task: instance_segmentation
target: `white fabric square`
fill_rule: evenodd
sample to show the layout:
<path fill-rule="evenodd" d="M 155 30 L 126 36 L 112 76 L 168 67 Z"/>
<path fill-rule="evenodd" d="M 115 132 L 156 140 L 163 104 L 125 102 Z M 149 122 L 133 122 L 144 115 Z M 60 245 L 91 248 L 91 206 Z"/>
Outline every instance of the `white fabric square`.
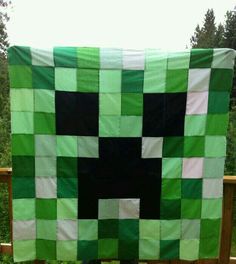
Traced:
<path fill-rule="evenodd" d="M 13 221 L 13 240 L 32 240 L 36 239 L 36 225 L 35 220 L 29 220 L 27 221 Z M 27 210 L 27 208 L 24 209 Z"/>
<path fill-rule="evenodd" d="M 187 100 L 186 113 L 187 115 L 198 114 L 205 114 L 207 113 L 208 105 L 208 92 L 188 92 L 187 95 Z"/>
<path fill-rule="evenodd" d="M 122 69 L 122 51 L 121 49 L 113 48 L 100 48 L 100 65 L 101 69 Z"/>
<path fill-rule="evenodd" d="M 57 178 L 55 177 L 36 177 L 36 197 L 39 198 L 56 198 L 57 196 Z"/>
<path fill-rule="evenodd" d="M 182 178 L 202 178 L 203 176 L 203 170 L 204 158 L 184 158 L 183 161 Z"/>
<path fill-rule="evenodd" d="M 221 179 L 203 179 L 203 198 L 221 198 L 223 195 L 223 180 Z"/>
<path fill-rule="evenodd" d="M 144 50 L 123 50 L 123 69 L 136 70 L 144 70 L 145 66 L 145 55 Z"/>
<path fill-rule="evenodd" d="M 53 51 L 53 49 L 52 48 L 46 49 L 40 50 L 42 49 L 31 48 L 32 64 L 32 65 L 43 66 L 54 66 Z"/>
<path fill-rule="evenodd" d="M 209 89 L 209 84 L 211 72 L 211 69 L 191 69 L 189 70 L 188 81 L 188 91 L 196 91 L 194 92 L 203 91 L 208 91 Z"/>
<path fill-rule="evenodd" d="M 142 158 L 157 158 L 162 157 L 162 153 L 163 139 L 162 137 L 143 137 L 142 140 Z"/>
<path fill-rule="evenodd" d="M 119 219 L 138 219 L 139 217 L 140 199 L 120 199 L 119 202 Z"/>
<path fill-rule="evenodd" d="M 77 240 L 77 232 L 78 234 L 77 225 L 77 220 L 57 220 L 57 239 L 60 240 Z"/>
<path fill-rule="evenodd" d="M 235 50 L 231 49 L 227 49 L 223 48 L 224 49 L 214 49 L 213 56 L 212 64 L 212 68 L 218 68 L 229 69 L 233 69 L 234 67 L 234 62 L 236 53 Z"/>

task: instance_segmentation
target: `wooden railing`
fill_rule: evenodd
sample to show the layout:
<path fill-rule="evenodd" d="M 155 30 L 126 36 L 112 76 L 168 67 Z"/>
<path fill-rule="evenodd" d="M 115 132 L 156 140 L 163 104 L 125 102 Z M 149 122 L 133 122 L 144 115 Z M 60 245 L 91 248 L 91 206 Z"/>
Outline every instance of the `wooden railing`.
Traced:
<path fill-rule="evenodd" d="M 230 257 L 231 243 L 232 238 L 233 218 L 233 199 L 234 193 L 236 189 L 236 176 L 224 176 L 223 214 L 222 219 L 222 228 L 221 237 L 220 254 L 219 259 L 200 260 L 194 261 L 183 261 L 179 260 L 163 261 L 146 261 L 150 264 L 186 264 L 231 264 L 236 264 L 236 258 Z M 11 168 L 0 168 L 0 183 L 6 183 L 8 187 L 9 211 L 11 240 L 12 242 L 12 187 L 11 180 L 12 172 Z M 0 254 L 7 254 L 12 255 L 13 251 L 12 243 L 0 243 Z M 35 264 L 43 264 L 46 262 L 39 260 L 35 260 Z"/>

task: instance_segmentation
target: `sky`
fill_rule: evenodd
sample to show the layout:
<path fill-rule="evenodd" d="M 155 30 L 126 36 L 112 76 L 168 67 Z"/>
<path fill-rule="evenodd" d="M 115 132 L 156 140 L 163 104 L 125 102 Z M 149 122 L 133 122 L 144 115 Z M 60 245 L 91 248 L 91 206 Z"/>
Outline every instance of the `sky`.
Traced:
<path fill-rule="evenodd" d="M 186 46 L 190 47 L 190 39 L 197 24 L 202 24 L 206 12 L 209 7 L 214 9 L 217 23 L 224 22 L 224 17 L 227 10 L 233 10 L 236 5 L 236 0 L 148 0 L 42 0 L 12 0 L 12 7 L 10 11 L 10 20 L 7 27 L 9 39 L 11 45 L 23 45 L 41 48 L 56 46 L 81 46 L 104 47 L 137 48 L 156 48 L 172 50 L 177 49 L 185 49 Z"/>

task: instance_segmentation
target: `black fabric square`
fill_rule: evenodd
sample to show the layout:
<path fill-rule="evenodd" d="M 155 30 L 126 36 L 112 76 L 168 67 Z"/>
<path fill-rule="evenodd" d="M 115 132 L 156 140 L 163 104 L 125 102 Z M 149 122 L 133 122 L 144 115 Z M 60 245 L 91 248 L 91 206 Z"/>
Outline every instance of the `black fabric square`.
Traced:
<path fill-rule="evenodd" d="M 66 92 L 56 91 L 55 99 L 56 109 L 56 135 L 67 135 L 90 136 L 98 136 L 98 93 L 88 93 L 70 92 Z"/>

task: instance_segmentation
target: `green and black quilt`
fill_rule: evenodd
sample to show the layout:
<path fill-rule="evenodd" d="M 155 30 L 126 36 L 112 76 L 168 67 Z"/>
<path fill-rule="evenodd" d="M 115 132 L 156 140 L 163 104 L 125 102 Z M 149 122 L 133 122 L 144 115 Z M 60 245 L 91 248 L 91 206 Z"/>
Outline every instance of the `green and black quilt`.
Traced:
<path fill-rule="evenodd" d="M 218 257 L 222 210 L 222 192 L 230 91 L 232 82 L 235 51 L 228 49 L 195 49 L 178 52 L 166 52 L 153 49 L 141 50 L 129 50 L 100 48 L 56 47 L 52 49 L 40 49 L 12 46 L 8 52 L 11 98 L 13 185 L 13 240 L 15 261 L 21 261 L 37 259 L 56 260 L 94 260 L 103 259 L 136 260 L 178 259 L 191 260 Z"/>

